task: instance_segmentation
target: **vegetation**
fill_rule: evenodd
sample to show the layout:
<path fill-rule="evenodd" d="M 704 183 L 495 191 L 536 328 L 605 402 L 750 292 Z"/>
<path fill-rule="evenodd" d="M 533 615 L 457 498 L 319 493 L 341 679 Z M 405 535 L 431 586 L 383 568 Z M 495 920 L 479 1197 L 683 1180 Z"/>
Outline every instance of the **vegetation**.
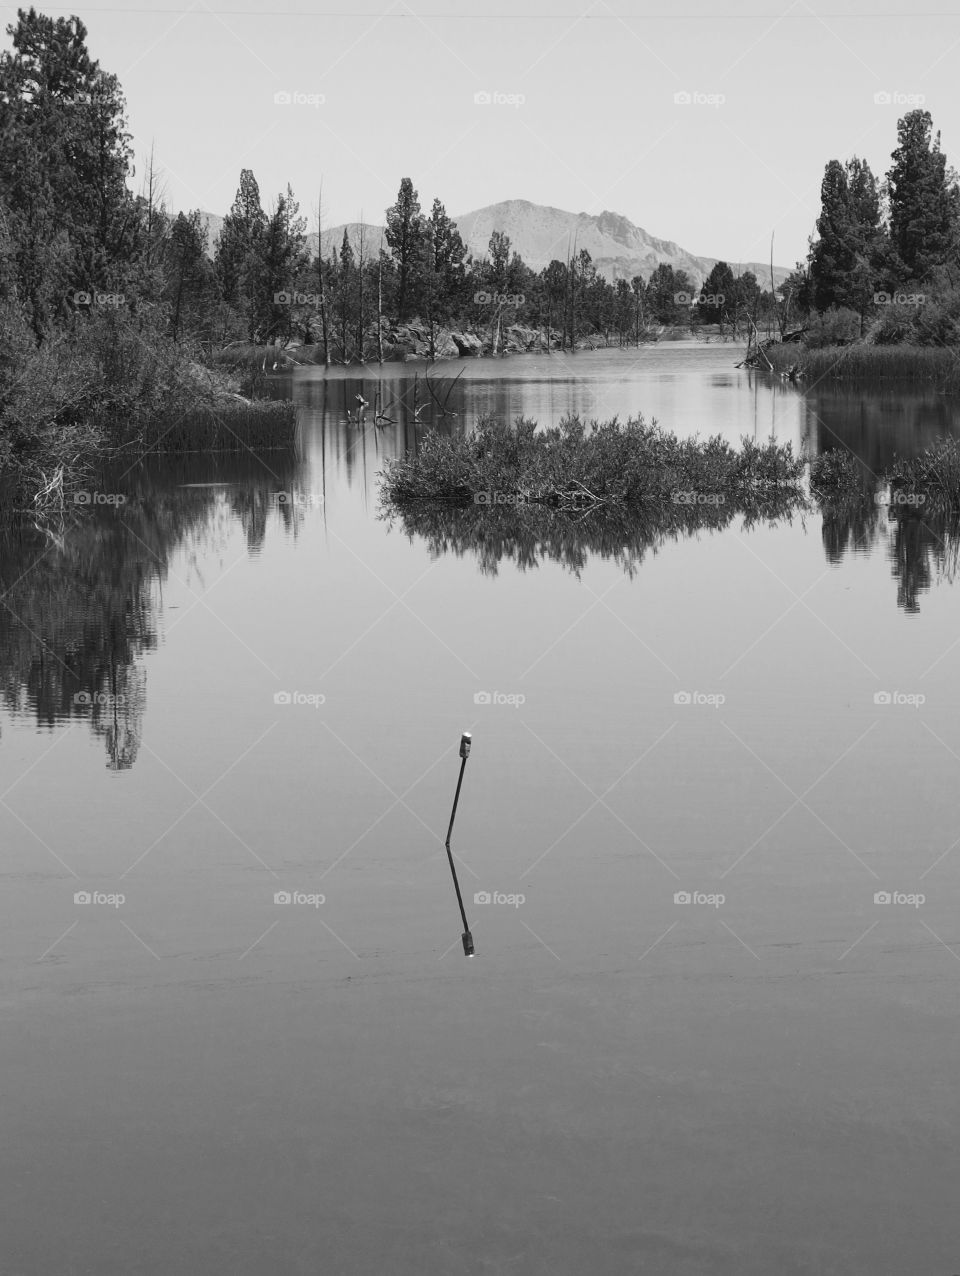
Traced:
<path fill-rule="evenodd" d="M 960 440 L 953 438 L 939 439 L 932 447 L 909 459 L 898 459 L 892 467 L 889 475 L 892 499 L 905 503 L 912 498 L 927 506 L 954 511 L 960 510 Z"/>
<path fill-rule="evenodd" d="M 148 692 L 141 658 L 158 644 L 158 609 L 169 566 L 177 553 L 199 553 L 221 543 L 227 527 L 239 524 L 251 553 L 263 547 L 271 523 L 292 533 L 305 514 L 302 502 L 278 500 L 278 487 L 295 497 L 302 484 L 293 452 L 271 457 L 269 473 L 257 458 L 244 451 L 223 457 L 152 456 L 132 466 L 124 459 L 117 476 L 97 475 L 100 491 L 124 491 L 123 518 L 117 519 L 108 505 L 67 503 L 54 517 L 0 524 L 0 594 L 7 604 L 0 611 L 0 701 L 21 726 L 31 719 L 41 728 L 66 720 L 85 723 L 103 740 L 110 769 L 126 769 L 135 764 Z"/>
<path fill-rule="evenodd" d="M 927 357 L 928 349 L 960 353 L 960 181 L 943 154 L 930 112 L 917 109 L 898 121 L 898 141 L 884 182 L 879 182 L 864 159 L 829 160 L 821 187 L 821 211 L 806 262 L 799 265 L 782 287 L 784 316 L 791 314 L 793 326 L 803 332 L 804 349 L 799 360 L 800 373 L 807 378 L 825 375 L 868 377 L 907 375 L 919 380 L 946 375 L 949 360 Z M 846 347 L 856 342 L 856 358 L 837 363 L 835 347 Z M 779 371 L 789 356 L 767 347 L 766 354 Z M 822 361 L 808 352 L 829 348 Z M 960 388 L 955 375 L 946 382 L 946 388 Z M 886 357 L 891 346 L 899 349 L 897 356 Z"/>
<path fill-rule="evenodd" d="M 765 353 L 775 372 L 786 373 L 797 365 L 804 381 L 809 384 L 825 381 L 877 382 L 882 381 L 912 382 L 930 384 L 942 389 L 956 389 L 960 367 L 958 352 L 940 347 L 894 346 L 877 346 L 860 343 L 848 346 L 830 346 L 803 349 L 792 343 L 786 344 L 778 343 L 765 348 Z"/>
<path fill-rule="evenodd" d="M 641 419 L 586 425 L 575 417 L 564 420 L 559 427 L 538 431 L 533 421 L 518 420 L 514 428 L 483 420 L 472 435 L 456 438 L 431 431 L 415 455 L 388 461 L 382 476 L 383 497 L 389 506 L 402 507 L 419 500 L 478 505 L 539 504 L 580 508 L 600 505 L 661 507 L 691 505 L 755 504 L 773 494 L 800 490 L 806 462 L 793 455 L 791 444 L 743 442 L 739 451 L 718 436 L 705 441 L 680 439 Z"/>
<path fill-rule="evenodd" d="M 293 408 L 246 403 L 229 379 L 201 373 L 203 331 L 213 334 L 225 325 L 219 287 L 208 255 L 199 214 L 167 216 L 151 159 L 142 194 L 131 195 L 132 158 L 120 84 L 88 54 L 85 27 L 77 17 L 50 19 L 31 9 L 7 29 L 13 47 L 0 53 L 0 465 L 7 506 L 32 497 L 34 504 L 61 497 L 64 480 L 81 480 L 86 468 L 115 448 L 166 446 L 219 448 L 292 441 Z M 265 228 L 267 262 L 273 252 L 284 269 L 285 242 L 273 222 L 285 229 L 291 211 L 285 199 Z M 272 282 L 264 276 L 259 297 Z"/>
<path fill-rule="evenodd" d="M 810 466 L 810 491 L 824 504 L 834 504 L 849 500 L 859 500 L 866 494 L 872 499 L 872 492 L 863 485 L 863 466 L 854 454 L 842 448 L 838 448 L 819 455 L 812 460 Z"/>

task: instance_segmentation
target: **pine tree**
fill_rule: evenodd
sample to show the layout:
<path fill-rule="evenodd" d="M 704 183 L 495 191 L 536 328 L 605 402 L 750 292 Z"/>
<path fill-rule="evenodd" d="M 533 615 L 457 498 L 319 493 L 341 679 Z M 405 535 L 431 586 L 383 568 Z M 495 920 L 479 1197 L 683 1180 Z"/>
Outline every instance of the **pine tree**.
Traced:
<path fill-rule="evenodd" d="M 222 294 L 227 304 L 235 309 L 247 322 L 248 330 L 252 319 L 252 273 L 255 269 L 259 240 L 266 226 L 267 218 L 260 201 L 259 188 L 252 170 L 242 169 L 238 191 L 233 204 L 223 223 L 216 247 L 214 262 Z"/>
<path fill-rule="evenodd" d="M 411 179 L 404 177 L 401 182 L 396 203 L 386 211 L 386 239 L 396 261 L 398 274 L 397 310 L 400 323 L 406 319 L 416 298 L 417 285 L 424 245 L 424 228 L 418 194 L 413 187 Z"/>
<path fill-rule="evenodd" d="M 735 304 L 735 281 L 732 269 L 725 261 L 719 261 L 714 265 L 701 288 L 701 295 L 708 299 L 702 302 L 699 311 L 703 323 L 720 325 L 721 335 L 725 317 L 733 313 Z"/>
<path fill-rule="evenodd" d="M 879 191 L 876 180 L 865 160 L 854 157 L 844 164 L 834 159 L 827 164 L 821 188 L 821 212 L 817 222 L 818 238 L 812 246 L 809 260 L 812 297 L 816 309 L 821 312 L 831 307 L 846 307 L 860 314 L 862 329 L 864 315 L 872 306 L 882 267 L 883 241 Z"/>
<path fill-rule="evenodd" d="M 891 243 L 905 280 L 921 282 L 956 255 L 960 239 L 960 195 L 956 185 L 948 180 L 945 157 L 940 149 L 940 134 L 932 135 L 932 117 L 928 111 L 914 110 L 898 121 L 898 148 L 892 153 L 893 164 L 888 173 Z"/>
<path fill-rule="evenodd" d="M 13 47 L 0 53 L 0 180 L 16 250 L 18 290 L 37 341 L 41 342 L 58 315 L 65 318 L 74 291 L 113 290 L 122 280 L 136 235 L 137 211 L 127 186 L 132 160 L 123 97 L 116 77 L 103 72 L 86 48 L 86 28 L 78 17 L 50 19 L 32 9 L 18 12 L 18 24 L 7 28 Z"/>

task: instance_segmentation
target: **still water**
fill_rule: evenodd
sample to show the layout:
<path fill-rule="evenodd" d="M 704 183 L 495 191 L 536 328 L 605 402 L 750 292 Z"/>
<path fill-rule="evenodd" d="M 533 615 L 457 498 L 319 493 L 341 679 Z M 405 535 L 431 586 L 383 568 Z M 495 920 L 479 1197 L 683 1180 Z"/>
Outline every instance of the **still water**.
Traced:
<path fill-rule="evenodd" d="M 733 1276 L 960 1272 L 958 1117 L 960 614 L 953 528 L 876 506 L 854 526 L 813 515 L 649 540 L 631 561 L 576 526 L 542 553 L 508 535 L 451 536 L 382 517 L 375 475 L 431 426 L 463 430 L 481 413 L 540 420 L 643 415 L 679 432 L 791 440 L 796 448 L 853 447 L 870 473 L 960 426 L 960 404 L 933 393 L 794 390 L 735 369 L 733 347 L 687 345 L 447 365 L 358 371 L 302 369 L 272 386 L 302 407 L 299 453 L 160 459 L 108 478 L 78 525 L 4 533 L 0 563 L 0 815 L 4 1234 L 3 1273 L 156 1274 L 672 1273 Z M 465 961 L 444 844 L 464 728 L 474 733 L 452 842 L 478 956 Z"/>

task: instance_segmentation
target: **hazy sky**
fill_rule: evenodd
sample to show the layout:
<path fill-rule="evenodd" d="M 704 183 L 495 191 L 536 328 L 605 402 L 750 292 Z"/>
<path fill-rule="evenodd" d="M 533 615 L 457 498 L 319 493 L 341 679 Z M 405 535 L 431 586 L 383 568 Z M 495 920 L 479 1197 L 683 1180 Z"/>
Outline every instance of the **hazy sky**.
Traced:
<path fill-rule="evenodd" d="M 683 1 L 677 9 L 612 0 L 524 0 L 514 9 L 507 0 L 393 0 L 280 1 L 273 11 L 260 0 L 161 0 L 79 7 L 92 53 L 125 87 L 139 173 L 151 141 L 166 178 L 169 206 L 226 212 L 243 166 L 253 168 L 266 206 L 288 181 L 313 225 L 318 186 L 323 179 L 325 225 L 359 218 L 380 222 L 404 175 L 411 176 L 425 206 L 438 194 L 453 214 L 512 197 L 577 211 L 613 210 L 696 253 L 738 260 L 766 260 L 773 230 L 777 263 L 789 265 L 804 254 L 819 204 L 819 185 L 826 160 L 863 154 L 879 175 L 887 171 L 899 115 L 919 103 L 931 111 L 949 161 L 960 169 L 960 8 L 922 0 L 914 12 L 904 4 L 754 0 L 735 6 Z M 316 100 L 275 105 L 278 90 Z M 706 100 L 677 103 L 673 95 L 683 91 Z M 49 15 L 75 10 L 37 3 Z M 876 103 L 874 94 L 886 92 L 901 101 Z M 477 104 L 478 91 L 505 99 Z M 15 7 L 3 5 L 5 23 L 15 19 Z"/>

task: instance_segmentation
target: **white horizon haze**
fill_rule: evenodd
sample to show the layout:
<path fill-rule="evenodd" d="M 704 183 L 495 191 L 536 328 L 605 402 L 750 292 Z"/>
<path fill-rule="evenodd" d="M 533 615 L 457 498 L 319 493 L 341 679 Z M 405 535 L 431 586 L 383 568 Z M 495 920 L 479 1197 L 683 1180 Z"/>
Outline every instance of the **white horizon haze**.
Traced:
<path fill-rule="evenodd" d="M 862 155 L 881 179 L 890 165 L 898 118 L 918 104 L 931 112 L 949 163 L 960 168 L 960 106 L 951 75 L 960 42 L 960 12 L 907 12 L 899 5 L 753 1 L 750 5 L 713 7 L 698 0 L 671 14 L 660 5 L 529 0 L 513 12 L 454 0 L 434 0 L 420 9 L 400 0 L 370 0 L 353 10 L 342 0 L 306 7 L 294 0 L 271 12 L 258 0 L 161 0 L 151 5 L 114 0 L 113 5 L 36 6 L 53 17 L 76 12 L 88 29 L 87 44 L 104 69 L 118 75 L 127 100 L 139 188 L 152 145 L 170 209 L 227 213 L 244 167 L 254 170 L 266 208 L 289 183 L 312 232 L 322 181 L 324 227 L 361 220 L 381 223 L 404 175 L 412 179 L 425 209 L 437 195 L 453 216 L 513 198 L 584 214 L 615 213 L 692 253 L 736 262 L 768 261 L 774 235 L 774 261 L 789 268 L 804 257 L 819 209 L 820 184 L 827 161 Z M 16 20 L 16 6 L 4 5 L 4 26 Z"/>

